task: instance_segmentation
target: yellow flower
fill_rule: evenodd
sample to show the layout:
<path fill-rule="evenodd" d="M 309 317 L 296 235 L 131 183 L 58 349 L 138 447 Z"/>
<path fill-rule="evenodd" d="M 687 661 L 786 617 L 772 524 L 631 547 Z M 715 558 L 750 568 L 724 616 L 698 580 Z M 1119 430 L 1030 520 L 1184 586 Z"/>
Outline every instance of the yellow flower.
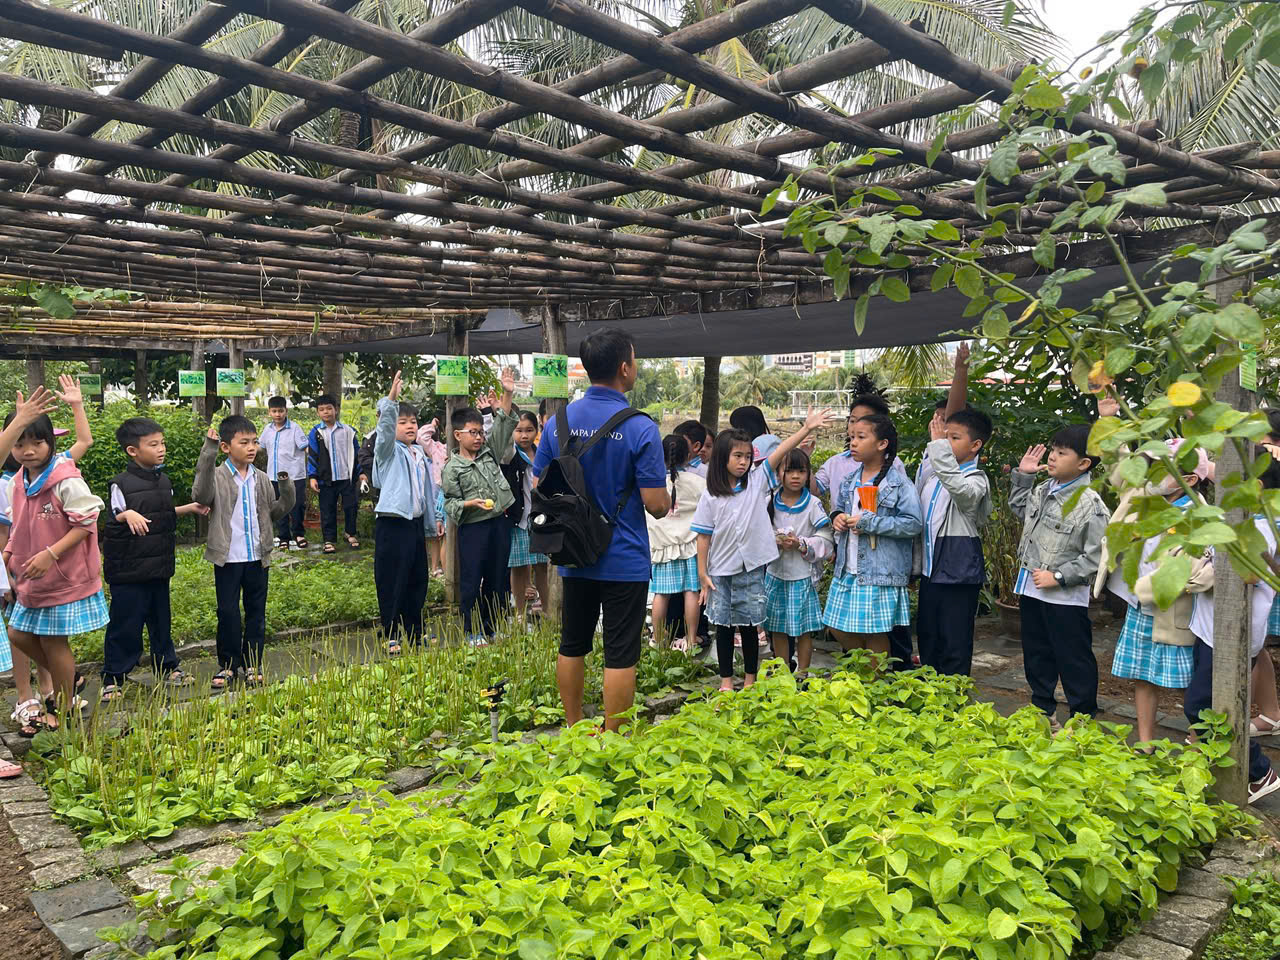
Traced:
<path fill-rule="evenodd" d="M 1100 360 L 1094 364 L 1089 373 L 1088 378 L 1088 388 L 1089 392 L 1096 394 L 1100 393 L 1114 383 L 1114 379 L 1105 373 L 1104 361 Z"/>
<path fill-rule="evenodd" d="M 1170 404 L 1176 407 L 1188 407 L 1194 405 L 1201 397 L 1202 393 L 1201 389 L 1197 384 L 1187 381 L 1178 381 L 1168 386 L 1167 395 Z"/>

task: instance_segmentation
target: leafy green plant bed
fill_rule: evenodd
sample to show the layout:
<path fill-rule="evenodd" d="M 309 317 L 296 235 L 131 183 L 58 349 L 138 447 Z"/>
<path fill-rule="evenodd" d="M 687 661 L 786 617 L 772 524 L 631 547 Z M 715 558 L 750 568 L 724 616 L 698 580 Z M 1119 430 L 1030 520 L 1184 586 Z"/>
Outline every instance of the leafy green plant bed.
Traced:
<path fill-rule="evenodd" d="M 1058 958 L 1096 946 L 1175 884 L 1178 865 L 1242 816 L 1208 800 L 1209 761 L 1199 753 L 1166 746 L 1150 757 L 1132 751 L 1114 731 L 1087 723 L 1053 739 L 1032 708 L 1004 719 L 990 705 L 968 703 L 965 680 L 910 676 L 872 681 L 860 667 L 796 690 L 790 676 L 770 672 L 753 690 L 688 702 L 675 716 L 623 738 L 581 726 L 557 738 L 485 749 L 487 760 L 453 750 L 458 777 L 478 779 L 452 806 L 383 796 L 373 810 L 304 811 L 246 841 L 247 855 L 200 891 L 181 878 L 170 895 L 144 897 L 154 940 L 173 935 L 156 960 L 406 957 L 634 960 L 828 957 L 891 960 Z"/>
<path fill-rule="evenodd" d="M 91 846 L 168 835 L 179 825 L 252 818 L 258 810 L 351 791 L 356 780 L 378 778 L 394 767 L 426 763 L 446 744 L 487 739 L 490 733 L 489 712 L 480 692 L 500 678 L 510 681 L 501 711 L 501 728 L 512 731 L 563 720 L 555 679 L 558 633 L 545 628 L 502 637 L 493 646 L 476 650 L 454 641 L 411 649 L 397 659 L 329 669 L 227 698 L 200 697 L 171 710 L 162 696 L 127 714 L 128 728 L 121 734 L 112 711 L 97 711 L 88 723 L 71 730 L 47 759 L 43 776 L 54 814 L 87 832 Z M 698 677 L 707 667 L 682 653 L 647 649 L 638 672 L 638 689 L 645 695 Z M 587 698 L 599 699 L 602 673 L 598 657 L 588 659 Z"/>
<path fill-rule="evenodd" d="M 339 560 L 295 553 L 284 555 L 300 561 L 288 566 L 272 565 L 267 602 L 267 628 L 269 633 L 377 618 L 378 610 L 371 552 L 363 551 L 352 558 L 340 553 Z M 175 576 L 171 583 L 172 628 L 175 645 L 180 646 L 212 640 L 216 634 L 216 602 L 212 566 L 203 558 L 203 546 L 178 550 Z M 72 646 L 78 662 L 102 661 L 104 630 L 72 637 Z M 433 578 L 428 589 L 428 605 L 443 603 L 443 581 Z"/>
<path fill-rule="evenodd" d="M 1257 874 L 1245 880 L 1236 881 L 1231 912 L 1225 924 L 1209 942 L 1204 953 L 1204 960 L 1270 960 L 1280 954 L 1280 881 L 1268 874 Z"/>

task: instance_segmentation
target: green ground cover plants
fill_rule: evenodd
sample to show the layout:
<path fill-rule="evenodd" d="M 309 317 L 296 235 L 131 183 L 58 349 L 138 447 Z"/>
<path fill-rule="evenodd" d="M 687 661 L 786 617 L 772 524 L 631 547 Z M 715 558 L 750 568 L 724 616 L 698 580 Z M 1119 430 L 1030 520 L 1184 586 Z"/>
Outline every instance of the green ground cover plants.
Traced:
<path fill-rule="evenodd" d="M 342 553 L 335 559 L 318 555 L 290 553 L 280 557 L 298 561 L 287 566 L 278 562 L 272 565 L 267 601 L 267 624 L 268 634 L 298 628 L 319 628 L 325 625 L 377 618 L 378 610 L 371 551 L 364 551 L 352 557 Z M 175 645 L 180 646 L 212 640 L 216 633 L 216 602 L 212 566 L 203 557 L 203 546 L 178 549 L 176 572 L 171 584 L 172 629 Z M 104 630 L 72 637 L 72 646 L 78 662 L 102 661 Z M 428 595 L 428 606 L 444 603 L 443 580 L 431 580 Z"/>
<path fill-rule="evenodd" d="M 181 862 L 173 892 L 140 899 L 152 939 L 172 938 L 154 960 L 276 960 L 434 957 L 627 960 L 830 957 L 887 960 L 1050 960 L 1098 946 L 1174 886 L 1179 864 L 1243 818 L 1235 809 L 1210 802 L 1210 757 L 1165 744 L 1151 757 L 1132 751 L 1117 730 L 1083 722 L 1055 739 L 1030 707 L 1008 718 L 966 697 L 969 680 L 920 674 L 872 680 L 862 665 L 810 683 L 803 693 L 775 662 L 752 690 L 688 702 L 675 716 L 621 738 L 582 725 L 556 738 L 451 753 L 458 777 L 476 782 L 450 807 L 417 797 L 333 811 L 306 810 L 246 841 L 247 854 L 205 889 L 193 890 Z"/>
<path fill-rule="evenodd" d="M 100 710 L 83 725 L 74 725 L 47 758 L 43 776 L 54 814 L 87 833 L 90 846 L 170 835 L 178 825 L 252 818 L 259 810 L 352 791 L 358 781 L 376 781 L 394 767 L 431 763 L 440 747 L 489 738 L 491 720 L 481 692 L 498 679 L 510 681 L 501 711 L 502 729 L 512 732 L 563 720 L 554 674 L 559 636 L 550 629 L 518 630 L 477 651 L 463 644 L 456 624 L 454 641 L 407 649 L 402 657 L 327 669 L 228 697 L 200 697 L 173 709 L 159 692 L 150 702 L 127 712 L 127 729 L 120 731 L 120 710 Z M 683 653 L 646 648 L 637 677 L 640 693 L 649 694 L 705 674 L 706 666 Z M 588 660 L 587 703 L 599 701 L 602 663 L 595 655 Z"/>
<path fill-rule="evenodd" d="M 1208 943 L 1203 960 L 1271 960 L 1280 953 L 1280 881 L 1268 874 L 1257 874 L 1246 879 L 1235 881 L 1231 912 L 1226 922 Z"/>

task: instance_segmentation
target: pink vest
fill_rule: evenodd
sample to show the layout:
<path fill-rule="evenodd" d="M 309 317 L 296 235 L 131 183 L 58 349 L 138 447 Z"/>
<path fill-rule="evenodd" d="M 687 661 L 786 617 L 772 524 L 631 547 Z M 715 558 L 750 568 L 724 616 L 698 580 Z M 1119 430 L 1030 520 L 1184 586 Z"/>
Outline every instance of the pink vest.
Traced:
<path fill-rule="evenodd" d="M 11 534 L 6 549 L 10 568 L 15 575 L 13 587 L 18 601 L 26 608 L 45 608 L 70 603 L 89 597 L 101 589 L 100 557 L 96 524 L 90 528 L 90 536 L 62 555 L 43 577 L 34 580 L 21 577 L 21 571 L 30 558 L 56 543 L 76 527 L 54 495 L 55 486 L 64 479 L 82 477 L 71 458 L 60 457 L 39 489 L 29 497 L 24 488 L 22 470 L 14 477 L 11 501 Z"/>

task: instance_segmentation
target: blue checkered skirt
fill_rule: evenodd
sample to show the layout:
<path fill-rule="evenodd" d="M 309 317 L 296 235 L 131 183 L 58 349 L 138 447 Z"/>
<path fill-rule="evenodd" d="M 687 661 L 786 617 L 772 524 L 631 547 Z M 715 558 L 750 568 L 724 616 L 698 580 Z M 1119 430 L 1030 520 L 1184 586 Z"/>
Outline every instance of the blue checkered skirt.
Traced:
<path fill-rule="evenodd" d="M 776 633 L 791 637 L 799 637 L 821 629 L 821 608 L 816 590 L 810 577 L 797 580 L 782 580 L 766 574 L 766 629 L 771 633 Z"/>
<path fill-rule="evenodd" d="M 531 552 L 528 531 L 518 527 L 514 527 L 511 532 L 509 561 L 508 568 L 519 568 L 548 562 L 548 557 L 543 554 Z"/>
<path fill-rule="evenodd" d="M 1141 680 L 1167 689 L 1185 689 L 1191 681 L 1193 670 L 1193 647 L 1155 643 L 1152 639 L 1154 618 L 1142 613 L 1140 609 L 1130 607 L 1118 639 L 1112 662 L 1111 672 L 1115 677 Z"/>
<path fill-rule="evenodd" d="M 700 587 L 697 566 L 697 558 L 696 556 L 652 565 L 649 592 L 655 595 L 672 595 L 699 591 Z"/>
<path fill-rule="evenodd" d="M 821 621 L 833 629 L 849 633 L 864 634 L 888 633 L 894 626 L 910 624 L 910 601 L 907 587 L 901 586 L 857 584 L 853 574 L 846 573 L 832 581 Z"/>
<path fill-rule="evenodd" d="M 1273 601 L 1268 620 L 1267 633 L 1268 636 L 1280 636 L 1280 594 Z"/>
<path fill-rule="evenodd" d="M 3 618 L 0 616 L 0 672 L 7 671 L 13 668 L 12 660 L 11 648 Z"/>
<path fill-rule="evenodd" d="M 105 628 L 109 621 L 109 612 L 101 589 L 95 593 L 78 601 L 42 608 L 28 608 L 19 603 L 15 604 L 10 617 L 9 626 L 13 629 L 41 636 L 69 636 Z"/>

